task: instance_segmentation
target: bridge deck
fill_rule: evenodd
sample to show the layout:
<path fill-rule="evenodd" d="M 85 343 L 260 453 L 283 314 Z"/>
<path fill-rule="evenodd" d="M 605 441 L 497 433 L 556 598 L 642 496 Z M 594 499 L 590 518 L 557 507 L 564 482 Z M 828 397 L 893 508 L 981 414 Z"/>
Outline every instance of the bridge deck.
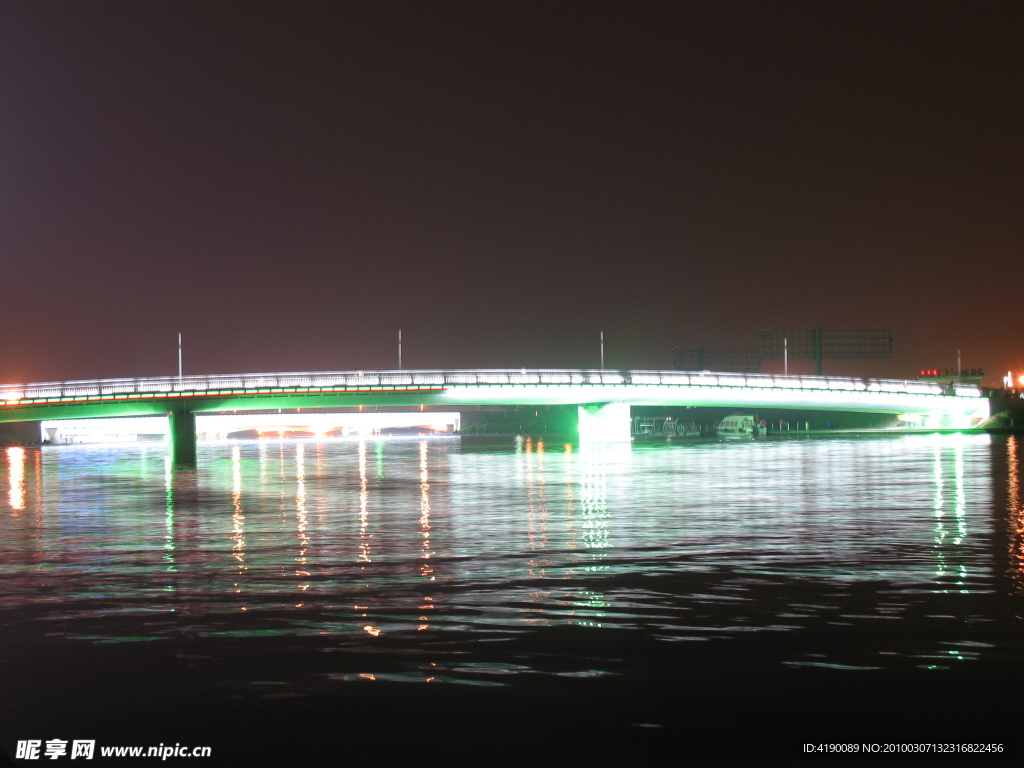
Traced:
<path fill-rule="evenodd" d="M 851 391 L 940 395 L 949 393 L 936 383 L 902 380 L 707 372 L 576 370 L 525 370 L 500 370 L 336 372 L 240 374 L 178 377 L 129 378 L 0 385 L 0 403 L 34 402 L 112 396 L 143 398 L 193 394 L 236 394 L 353 389 L 375 390 L 412 387 L 430 389 L 457 386 L 533 385 L 580 386 L 624 385 L 630 386 L 703 387 L 732 387 L 808 391 Z M 978 386 L 956 385 L 954 395 L 980 398 Z"/>
<path fill-rule="evenodd" d="M 448 407 L 482 404 L 595 404 L 606 403 L 723 406 L 745 408 L 790 408 L 888 413 L 936 413 L 987 417 L 988 402 L 976 386 L 960 385 L 945 389 L 937 383 L 901 380 L 670 371 L 540 370 L 497 370 L 274 373 L 94 380 L 0 385 L 0 422 L 83 417 L 145 415 L 185 411 L 200 412 L 369 405 L 442 405 Z"/>

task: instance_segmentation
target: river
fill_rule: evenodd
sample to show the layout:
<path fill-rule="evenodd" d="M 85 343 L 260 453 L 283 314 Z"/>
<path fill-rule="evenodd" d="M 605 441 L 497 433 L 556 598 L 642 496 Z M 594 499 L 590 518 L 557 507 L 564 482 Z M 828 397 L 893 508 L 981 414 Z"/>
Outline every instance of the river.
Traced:
<path fill-rule="evenodd" d="M 205 745 L 213 751 L 208 759 L 139 759 L 136 764 L 249 765 L 263 758 L 280 765 L 342 764 L 357 759 L 494 762 L 498 756 L 543 766 L 642 755 L 646 765 L 832 765 L 834 758 L 800 752 L 807 743 L 967 741 L 1008 745 L 1000 755 L 944 757 L 942 764 L 982 765 L 1008 758 L 1018 724 L 1012 707 L 1024 669 L 1024 512 L 1021 497 L 1021 440 L 1015 436 L 910 434 L 719 440 L 590 447 L 529 437 L 496 441 L 442 436 L 201 442 L 195 469 L 173 467 L 159 442 L 4 449 L 0 458 L 0 748 L 11 757 L 25 740 L 95 740 L 98 745 Z"/>

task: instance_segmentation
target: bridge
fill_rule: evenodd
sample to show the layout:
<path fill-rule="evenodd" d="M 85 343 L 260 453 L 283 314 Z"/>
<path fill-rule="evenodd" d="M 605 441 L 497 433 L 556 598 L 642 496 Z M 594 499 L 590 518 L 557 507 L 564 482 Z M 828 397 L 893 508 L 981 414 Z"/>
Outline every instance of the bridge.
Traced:
<path fill-rule="evenodd" d="M 672 371 L 522 370 L 420 370 L 278 373 L 115 379 L 0 385 L 0 423 L 83 418 L 165 415 L 169 420 L 175 462 L 195 463 L 196 414 L 285 409 L 366 406 L 438 406 L 446 408 L 480 405 L 578 405 L 580 440 L 629 441 L 631 405 L 706 406 L 864 412 L 913 415 L 925 427 L 965 429 L 975 426 L 990 415 L 989 403 L 976 386 L 960 385 L 943 386 L 930 382 L 860 378 Z"/>

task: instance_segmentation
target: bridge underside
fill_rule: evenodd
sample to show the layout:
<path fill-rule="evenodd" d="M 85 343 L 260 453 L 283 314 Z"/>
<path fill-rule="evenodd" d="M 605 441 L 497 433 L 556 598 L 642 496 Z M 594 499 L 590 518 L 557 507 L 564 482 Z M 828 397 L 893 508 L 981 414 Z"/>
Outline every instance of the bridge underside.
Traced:
<path fill-rule="evenodd" d="M 580 439 L 608 441 L 629 440 L 630 405 L 730 407 L 740 410 L 787 409 L 859 412 L 886 414 L 917 414 L 927 427 L 968 428 L 989 416 L 989 403 L 983 398 L 946 395 L 824 389 L 783 389 L 721 386 L 563 385 L 514 384 L 383 388 L 325 392 L 299 388 L 272 392 L 234 393 L 187 392 L 149 396 L 102 396 L 37 403 L 19 402 L 0 409 L 0 422 L 127 416 L 168 415 L 176 460 L 186 464 L 195 462 L 195 414 L 287 409 L 310 409 L 348 407 L 437 406 L 449 410 L 463 406 L 488 405 L 578 405 Z"/>

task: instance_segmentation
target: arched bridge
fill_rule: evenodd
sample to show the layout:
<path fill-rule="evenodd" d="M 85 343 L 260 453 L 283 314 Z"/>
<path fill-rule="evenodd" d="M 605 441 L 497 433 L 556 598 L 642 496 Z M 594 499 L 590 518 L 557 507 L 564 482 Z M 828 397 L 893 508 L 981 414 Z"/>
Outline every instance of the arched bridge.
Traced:
<path fill-rule="evenodd" d="M 578 404 L 581 439 L 619 440 L 629 438 L 630 405 L 675 405 L 846 411 L 919 415 L 929 427 L 969 428 L 990 415 L 989 404 L 977 387 L 957 385 L 949 388 L 926 382 L 859 378 L 671 371 L 525 370 L 477 370 L 371 371 L 248 374 L 96 380 L 0 385 L 0 422 L 165 414 L 170 417 L 176 460 L 194 461 L 195 413 L 300 408 L 428 405 L 450 407 L 489 404 Z"/>

